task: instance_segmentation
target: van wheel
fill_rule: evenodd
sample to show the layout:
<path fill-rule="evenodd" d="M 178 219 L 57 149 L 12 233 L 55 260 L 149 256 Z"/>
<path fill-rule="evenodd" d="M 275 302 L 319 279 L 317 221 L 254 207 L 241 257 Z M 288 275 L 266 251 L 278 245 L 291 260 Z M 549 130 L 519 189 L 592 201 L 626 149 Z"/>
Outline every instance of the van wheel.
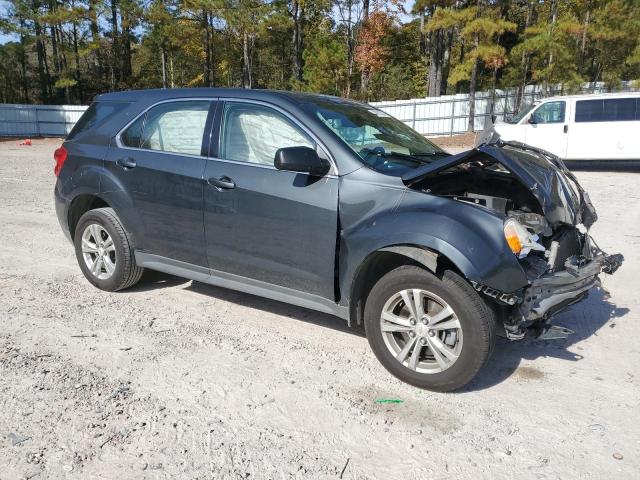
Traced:
<path fill-rule="evenodd" d="M 456 390 L 467 384 L 487 361 L 494 345 L 496 326 L 494 315 L 475 291 L 463 278 L 449 270 L 439 277 L 417 266 L 401 266 L 384 275 L 373 287 L 366 301 L 364 318 L 367 337 L 373 352 L 386 369 L 400 380 L 420 388 L 442 392 Z"/>
<path fill-rule="evenodd" d="M 136 265 L 133 247 L 118 217 L 111 208 L 100 208 L 86 212 L 80 219 L 75 229 L 74 240 L 76 256 L 81 269 L 87 280 L 95 286 L 106 291 L 116 291 L 131 287 L 139 281 L 144 269 Z"/>

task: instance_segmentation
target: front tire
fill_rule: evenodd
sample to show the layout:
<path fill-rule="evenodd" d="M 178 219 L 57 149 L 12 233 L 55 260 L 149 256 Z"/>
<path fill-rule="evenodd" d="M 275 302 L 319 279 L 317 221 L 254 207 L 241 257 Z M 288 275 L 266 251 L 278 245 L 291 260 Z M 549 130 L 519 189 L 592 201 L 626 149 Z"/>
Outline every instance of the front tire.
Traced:
<path fill-rule="evenodd" d="M 80 218 L 75 230 L 74 241 L 76 256 L 80 267 L 87 280 L 98 288 L 107 291 L 116 291 L 131 287 L 139 281 L 144 269 L 136 265 L 133 246 L 125 230 L 112 208 L 99 208 L 87 212 Z"/>
<path fill-rule="evenodd" d="M 386 369 L 400 380 L 420 388 L 443 392 L 459 389 L 468 383 L 488 360 L 495 341 L 495 318 L 493 313 L 469 284 L 453 271 L 447 270 L 439 277 L 422 268 L 414 266 L 401 266 L 384 275 L 373 287 L 366 301 L 364 318 L 367 337 L 373 352 Z"/>

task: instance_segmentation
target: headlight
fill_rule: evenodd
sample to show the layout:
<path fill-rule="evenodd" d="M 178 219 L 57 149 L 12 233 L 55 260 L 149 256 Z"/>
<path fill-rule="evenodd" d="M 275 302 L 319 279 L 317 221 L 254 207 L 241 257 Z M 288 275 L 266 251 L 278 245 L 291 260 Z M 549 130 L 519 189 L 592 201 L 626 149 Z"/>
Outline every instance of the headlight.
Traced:
<path fill-rule="evenodd" d="M 519 258 L 523 258 L 532 250 L 545 252 L 545 248 L 537 242 L 538 236 L 531 233 L 515 219 L 509 217 L 504 224 L 504 235 L 508 245 L 514 254 L 518 255 Z"/>

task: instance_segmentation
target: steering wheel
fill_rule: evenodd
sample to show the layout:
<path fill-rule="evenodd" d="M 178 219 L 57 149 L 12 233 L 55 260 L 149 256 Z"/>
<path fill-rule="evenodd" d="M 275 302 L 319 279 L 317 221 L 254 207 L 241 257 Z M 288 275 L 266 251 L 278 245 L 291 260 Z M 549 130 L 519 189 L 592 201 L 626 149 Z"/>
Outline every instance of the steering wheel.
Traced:
<path fill-rule="evenodd" d="M 364 160 L 371 161 L 371 165 L 376 168 L 384 167 L 387 162 L 387 160 L 384 156 L 386 152 L 382 145 L 374 148 L 363 148 L 360 150 L 360 154 L 364 154 Z M 375 158 L 371 160 L 368 159 L 372 156 Z"/>

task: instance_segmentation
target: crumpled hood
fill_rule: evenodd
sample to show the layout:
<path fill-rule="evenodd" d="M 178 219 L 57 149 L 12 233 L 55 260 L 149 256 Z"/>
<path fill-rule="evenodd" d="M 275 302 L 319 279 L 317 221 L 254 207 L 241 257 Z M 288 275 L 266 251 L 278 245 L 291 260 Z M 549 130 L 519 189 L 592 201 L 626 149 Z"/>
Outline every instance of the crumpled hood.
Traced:
<path fill-rule="evenodd" d="M 406 173 L 402 177 L 404 184 L 410 185 L 457 165 L 473 160 L 477 156 L 485 154 L 493 158 L 522 182 L 539 202 L 547 219 L 552 225 L 563 224 L 577 225 L 582 224 L 588 229 L 598 218 L 586 192 L 582 189 L 574 175 L 567 169 L 562 160 L 550 153 L 518 142 L 506 142 L 498 140 L 493 143 L 482 145 L 471 150 L 435 161 Z"/>

